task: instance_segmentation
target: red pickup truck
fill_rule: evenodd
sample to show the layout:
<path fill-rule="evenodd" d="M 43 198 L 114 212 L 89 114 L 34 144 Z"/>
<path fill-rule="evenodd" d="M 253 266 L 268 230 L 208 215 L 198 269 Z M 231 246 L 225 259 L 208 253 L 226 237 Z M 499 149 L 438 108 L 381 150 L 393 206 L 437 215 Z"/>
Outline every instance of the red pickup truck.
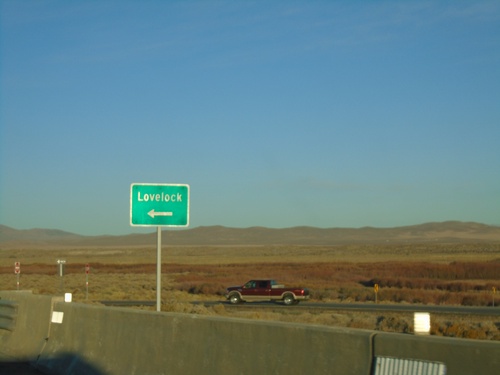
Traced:
<path fill-rule="evenodd" d="M 237 304 L 241 302 L 262 301 L 271 301 L 269 300 L 281 301 L 286 305 L 292 305 L 297 304 L 302 300 L 306 300 L 310 298 L 310 294 L 308 288 L 287 288 L 283 285 L 279 284 L 274 280 L 260 279 L 262 280 L 251 280 L 241 286 L 227 287 L 225 297 L 233 304 Z"/>

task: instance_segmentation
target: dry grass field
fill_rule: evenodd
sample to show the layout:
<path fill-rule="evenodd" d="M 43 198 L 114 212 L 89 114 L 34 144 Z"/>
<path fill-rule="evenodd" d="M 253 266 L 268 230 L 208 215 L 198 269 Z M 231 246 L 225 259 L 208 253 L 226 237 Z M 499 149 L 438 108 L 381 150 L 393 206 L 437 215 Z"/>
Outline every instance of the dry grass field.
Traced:
<path fill-rule="evenodd" d="M 434 243 L 427 241 L 422 243 L 311 245 L 256 245 L 234 246 L 225 245 L 199 246 L 180 245 L 164 246 L 162 252 L 162 310 L 198 314 L 205 314 L 285 321 L 409 333 L 413 331 L 413 314 L 395 313 L 332 311 L 286 308 L 268 308 L 234 309 L 221 304 L 209 307 L 189 303 L 198 300 L 224 300 L 223 294 L 226 286 L 240 284 L 252 278 L 274 278 L 287 285 L 309 287 L 314 301 L 375 303 L 374 283 L 379 284 L 378 303 L 405 303 L 486 306 L 500 305 L 500 294 L 493 294 L 494 289 L 500 289 L 500 242 L 472 242 Z M 104 300 L 156 300 L 156 243 L 150 245 L 118 246 L 57 246 L 53 245 L 0 247 L 0 283 L 3 290 L 17 289 L 14 262 L 21 262 L 20 288 L 42 294 L 58 294 L 71 291 L 75 302 L 94 303 Z M 438 335 L 500 341 L 500 317 L 496 316 L 480 316 L 432 314 L 431 319 L 431 334 Z M 66 259 L 65 278 L 57 276 L 57 259 Z M 90 264 L 88 299 L 86 291 L 85 264 Z"/>

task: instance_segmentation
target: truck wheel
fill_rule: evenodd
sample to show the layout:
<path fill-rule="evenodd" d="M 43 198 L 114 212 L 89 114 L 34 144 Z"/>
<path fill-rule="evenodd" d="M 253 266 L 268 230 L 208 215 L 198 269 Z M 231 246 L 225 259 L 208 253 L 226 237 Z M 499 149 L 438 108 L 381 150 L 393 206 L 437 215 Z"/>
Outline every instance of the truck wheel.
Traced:
<path fill-rule="evenodd" d="M 229 300 L 231 304 L 237 304 L 241 302 L 241 299 L 238 293 L 234 293 L 229 296 Z"/>
<path fill-rule="evenodd" d="M 283 299 L 284 304 L 288 306 L 294 304 L 295 300 L 294 296 L 291 294 L 286 294 Z"/>

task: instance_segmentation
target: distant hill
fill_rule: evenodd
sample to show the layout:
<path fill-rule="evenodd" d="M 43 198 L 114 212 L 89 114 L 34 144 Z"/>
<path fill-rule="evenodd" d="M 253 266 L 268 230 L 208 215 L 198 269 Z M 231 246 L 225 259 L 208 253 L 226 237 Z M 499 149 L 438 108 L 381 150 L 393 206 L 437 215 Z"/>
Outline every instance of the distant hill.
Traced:
<path fill-rule="evenodd" d="M 376 228 L 372 227 L 354 228 L 320 228 L 304 226 L 280 229 L 276 229 L 261 227 L 239 228 L 232 228 L 221 226 L 207 226 L 181 230 L 163 230 L 162 235 L 162 245 L 181 245 L 202 246 L 221 245 L 332 245 L 370 243 L 419 243 L 423 242 L 442 243 L 473 242 L 487 242 L 500 243 L 500 227 L 471 222 L 446 221 L 448 222 L 427 223 L 418 225 L 389 228 Z M 156 243 L 156 233 L 142 234 L 135 234 L 120 236 L 83 236 L 58 230 L 48 229 L 40 229 L 20 230 L 0 225 L 0 249 L 16 248 L 51 247 L 69 247 L 147 246 Z"/>

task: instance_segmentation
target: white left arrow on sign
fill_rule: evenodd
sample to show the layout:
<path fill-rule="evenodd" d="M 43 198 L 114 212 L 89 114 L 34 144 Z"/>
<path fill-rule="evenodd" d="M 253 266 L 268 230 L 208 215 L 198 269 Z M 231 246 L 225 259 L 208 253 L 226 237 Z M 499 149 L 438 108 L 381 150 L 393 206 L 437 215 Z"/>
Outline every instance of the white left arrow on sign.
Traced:
<path fill-rule="evenodd" d="M 148 215 L 153 218 L 156 216 L 173 216 L 173 212 L 156 212 L 153 208 L 152 210 L 148 212 Z"/>

